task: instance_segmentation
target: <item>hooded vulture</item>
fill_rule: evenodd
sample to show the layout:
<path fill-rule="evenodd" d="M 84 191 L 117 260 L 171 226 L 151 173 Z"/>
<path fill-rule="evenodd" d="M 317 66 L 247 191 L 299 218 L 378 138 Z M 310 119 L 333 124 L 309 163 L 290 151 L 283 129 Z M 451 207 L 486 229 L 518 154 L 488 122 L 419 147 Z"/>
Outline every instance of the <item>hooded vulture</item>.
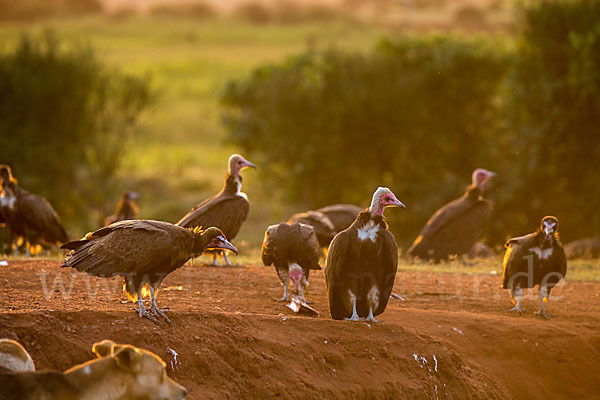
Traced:
<path fill-rule="evenodd" d="M 483 234 L 491 215 L 493 204 L 490 200 L 483 198 L 484 188 L 484 183 L 496 173 L 483 169 L 476 169 L 472 175 L 472 185 L 468 187 L 463 196 L 450 202 L 435 212 L 424 227 L 407 252 L 407 257 L 416 258 L 438 262 L 454 255 L 461 255 L 469 251 L 475 243 Z"/>
<path fill-rule="evenodd" d="M 241 170 L 248 167 L 257 168 L 254 164 L 248 161 L 238 154 L 233 154 L 229 159 L 228 170 L 222 190 L 217 194 L 205 200 L 192 209 L 183 217 L 177 223 L 177 225 L 190 228 L 195 227 L 218 227 L 224 233 L 228 240 L 233 240 L 238 233 L 249 212 L 250 203 L 246 194 L 241 191 L 242 183 Z M 213 264 L 217 265 L 217 252 L 213 252 Z M 227 252 L 223 251 L 227 265 L 231 265 L 227 256 Z"/>
<path fill-rule="evenodd" d="M 336 235 L 330 245 L 327 258 L 326 277 L 329 311 L 333 319 L 365 320 L 377 322 L 374 317 L 384 312 L 392 291 L 398 263 L 398 249 L 395 239 L 383 217 L 385 207 L 405 207 L 388 188 L 380 187 L 374 192 L 370 208 L 361 212 L 351 226 Z"/>
<path fill-rule="evenodd" d="M 315 232 L 312 226 L 300 223 L 282 224 L 269 226 L 266 231 L 261 251 L 262 262 L 266 266 L 274 265 L 275 269 L 284 288 L 284 295 L 280 301 L 289 301 L 288 286 L 291 277 L 297 293 L 304 299 L 304 288 L 308 286 L 309 271 L 322 269 L 319 265 L 320 248 Z"/>
<path fill-rule="evenodd" d="M 336 233 L 338 233 L 344 230 L 350 226 L 355 220 L 359 213 L 363 211 L 363 209 L 357 206 L 349 204 L 336 204 L 321 208 L 315 211 L 322 213 L 327 216 L 333 225 Z"/>
<path fill-rule="evenodd" d="M 17 181 L 12 174 L 11 168 L 7 165 L 0 165 L 0 178 L 2 182 L 2 190 L 0 194 L 0 212 L 4 221 L 10 230 L 14 246 L 15 256 L 17 252 L 17 242 L 20 236 L 26 241 L 27 256 L 31 255 L 31 247 L 42 243 L 57 244 L 68 242 L 67 235 L 59 220 L 58 215 L 48 201 L 19 187 Z"/>
<path fill-rule="evenodd" d="M 299 223 L 310 225 L 314 230 L 320 247 L 325 248 L 328 246 L 333 238 L 337 233 L 332 222 L 330 220 L 326 215 L 320 212 L 319 211 L 309 211 L 292 215 L 288 220 L 288 224 Z"/>
<path fill-rule="evenodd" d="M 106 217 L 104 221 L 104 227 L 116 222 L 124 220 L 128 220 L 137 219 L 139 214 L 139 209 L 135 201 L 135 200 L 139 199 L 139 195 L 135 192 L 131 191 L 126 191 L 122 193 L 121 198 L 117 205 L 116 209 L 113 215 Z"/>
<path fill-rule="evenodd" d="M 544 303 L 548 301 L 550 291 L 559 281 L 565 277 L 567 270 L 566 256 L 558 234 L 559 223 L 557 218 L 553 216 L 547 216 L 542 219 L 540 226 L 536 232 L 523 236 L 510 239 L 505 245 L 506 249 L 503 262 L 502 288 L 511 290 L 511 298 L 516 305 L 508 311 L 524 312 L 521 306 L 521 299 L 524 288 L 532 288 L 539 284 L 540 308 L 535 314 L 549 319 L 544 309 Z"/>
<path fill-rule="evenodd" d="M 66 243 L 60 248 L 71 249 L 61 267 L 71 267 L 95 276 L 106 278 L 116 276 L 123 276 L 123 290 L 130 300 L 139 302 L 139 317 L 145 317 L 157 322 L 156 316 L 160 315 L 170 322 L 156 304 L 155 293 L 166 276 L 183 265 L 189 259 L 198 255 L 207 250 L 227 250 L 237 253 L 236 248 L 228 242 L 222 232 L 217 228 L 211 227 L 205 230 L 184 228 L 166 222 L 149 220 L 125 220 L 107 226 L 86 235 L 83 239 Z M 142 298 L 149 293 L 152 301 L 151 314 L 144 308 Z"/>

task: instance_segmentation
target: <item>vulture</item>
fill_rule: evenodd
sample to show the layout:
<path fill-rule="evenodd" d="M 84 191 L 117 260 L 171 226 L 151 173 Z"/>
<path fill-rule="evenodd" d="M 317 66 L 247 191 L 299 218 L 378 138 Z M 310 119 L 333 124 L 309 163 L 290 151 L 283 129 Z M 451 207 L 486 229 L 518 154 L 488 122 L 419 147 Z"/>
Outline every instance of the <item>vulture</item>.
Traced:
<path fill-rule="evenodd" d="M 126 220 L 138 219 L 139 209 L 135 201 L 135 200 L 139 199 L 139 195 L 135 192 L 131 191 L 126 191 L 122 193 L 121 198 L 117 205 L 116 209 L 113 215 L 106 217 L 104 221 L 104 226 L 107 226 L 115 222 Z"/>
<path fill-rule="evenodd" d="M 363 209 L 357 206 L 349 204 L 336 204 L 335 205 L 331 205 L 315 210 L 327 216 L 332 223 L 334 227 L 336 234 L 344 230 L 350 226 L 355 220 L 359 213 L 363 211 Z"/>
<path fill-rule="evenodd" d="M 299 223 L 310 225 L 314 230 L 320 247 L 324 248 L 328 247 L 334 236 L 338 233 L 335 229 L 333 224 L 329 218 L 323 213 L 316 211 L 309 211 L 292 215 L 288 220 L 288 224 Z"/>
<path fill-rule="evenodd" d="M 3 219 L 11 232 L 15 255 L 17 255 L 17 244 L 20 236 L 26 241 L 27 256 L 31 255 L 31 247 L 42 243 L 59 244 L 67 242 L 68 238 L 56 212 L 48 201 L 19 187 L 17 180 L 13 177 L 11 169 L 8 165 L 0 165 L 0 178 L 2 182 L 2 190 L 0 194 L 0 211 Z"/>
<path fill-rule="evenodd" d="M 123 290 L 130 300 L 139 302 L 139 317 L 145 317 L 157 322 L 156 316 L 161 316 L 170 322 L 156 304 L 155 293 L 166 276 L 183 265 L 189 258 L 197 256 L 207 250 L 228 250 L 237 254 L 237 249 L 229 242 L 218 228 L 212 227 L 202 230 L 198 228 L 185 228 L 165 222 L 150 220 L 124 220 L 99 229 L 79 240 L 66 243 L 61 248 L 71 250 L 61 266 L 74 268 L 92 275 L 105 278 L 116 276 L 123 276 Z M 142 298 L 149 293 L 151 298 L 151 314 L 144 308 Z"/>
<path fill-rule="evenodd" d="M 346 319 L 357 321 L 362 320 L 378 322 L 374 317 L 382 313 L 385 309 L 392 291 L 398 263 L 398 249 L 394 236 L 388 229 L 383 213 L 386 207 L 405 207 L 388 188 L 379 187 L 373 195 L 370 207 L 359 214 L 351 226 L 336 235 L 329 248 L 326 266 L 326 279 L 329 311 L 332 318 L 337 320 Z"/>
<path fill-rule="evenodd" d="M 407 257 L 416 258 L 438 262 L 454 255 L 461 255 L 469 251 L 483 234 L 491 215 L 493 204 L 490 200 L 483 198 L 485 181 L 496 174 L 484 169 L 476 169 L 472 175 L 472 185 L 468 187 L 463 196 L 450 202 L 435 212 L 424 227 L 407 252 Z"/>
<path fill-rule="evenodd" d="M 237 154 L 233 154 L 229 159 L 228 170 L 222 190 L 217 194 L 205 200 L 196 206 L 177 222 L 178 226 L 190 228 L 195 227 L 218 227 L 225 235 L 228 240 L 233 240 L 238 233 L 249 212 L 250 203 L 246 194 L 241 191 L 242 183 L 241 170 L 248 167 L 257 168 L 254 164 Z M 213 252 L 213 265 L 217 265 L 217 252 Z M 226 252 L 222 251 L 227 265 L 231 265 Z"/>
<path fill-rule="evenodd" d="M 600 258 L 600 237 L 590 237 L 588 238 L 580 239 L 569 243 L 564 246 L 566 255 L 568 259 L 581 258 Z"/>
<path fill-rule="evenodd" d="M 274 265 L 284 290 L 283 296 L 279 301 L 289 301 L 288 286 L 291 278 L 297 292 L 304 300 L 304 288 L 308 286 L 308 281 L 310 270 L 320 270 L 319 262 L 320 252 L 319 242 L 312 226 L 300 223 L 280 223 L 282 224 L 269 226 L 266 231 L 261 251 L 262 262 L 266 266 Z"/>
<path fill-rule="evenodd" d="M 539 284 L 540 308 L 535 314 L 549 319 L 544 309 L 544 303 L 548 301 L 550 291 L 559 281 L 565 277 L 567 270 L 567 262 L 565 252 L 558 236 L 559 220 L 553 216 L 547 216 L 542 219 L 540 226 L 536 232 L 523 236 L 510 239 L 505 245 L 506 249 L 503 262 L 502 288 L 511 290 L 511 298 L 516 305 L 508 311 L 525 312 L 521 306 L 521 299 L 524 288 L 532 288 Z"/>

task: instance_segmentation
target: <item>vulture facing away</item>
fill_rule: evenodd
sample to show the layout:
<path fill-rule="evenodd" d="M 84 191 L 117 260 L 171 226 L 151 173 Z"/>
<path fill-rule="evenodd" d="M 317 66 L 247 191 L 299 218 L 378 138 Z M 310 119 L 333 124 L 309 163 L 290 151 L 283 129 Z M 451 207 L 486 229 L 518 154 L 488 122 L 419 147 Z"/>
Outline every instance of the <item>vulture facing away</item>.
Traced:
<path fill-rule="evenodd" d="M 326 248 L 330 243 L 334 236 L 338 233 L 335 229 L 333 224 L 325 214 L 317 211 L 309 211 L 292 215 L 288 220 L 288 224 L 300 223 L 310 225 L 314 230 L 320 247 Z"/>
<path fill-rule="evenodd" d="M 581 258 L 600 258 L 600 237 L 590 237 L 588 238 L 580 239 L 569 243 L 564 246 L 565 252 L 568 259 Z"/>
<path fill-rule="evenodd" d="M 385 309 L 392 291 L 398 264 L 398 249 L 395 239 L 383 217 L 385 207 L 405 207 L 388 188 L 380 187 L 374 192 L 370 208 L 361 212 L 351 226 L 336 235 L 329 248 L 326 269 L 326 277 L 329 311 L 332 318 L 337 320 L 346 319 L 355 321 L 362 320 L 377 322 L 374 317 L 382 313 Z"/>
<path fill-rule="evenodd" d="M 139 316 L 148 318 L 157 323 L 155 316 L 159 315 L 171 322 L 156 304 L 155 293 L 166 276 L 183 265 L 189 258 L 197 256 L 207 250 L 227 250 L 237 253 L 236 248 L 229 242 L 218 228 L 210 227 L 205 230 L 184 228 L 166 222 L 149 220 L 125 220 L 107 226 L 86 235 L 83 239 L 66 243 L 61 248 L 71 250 L 61 267 L 71 267 L 95 276 L 106 278 L 116 276 L 123 276 L 123 290 L 132 301 L 137 301 L 139 306 Z M 143 307 L 142 298 L 149 292 L 152 301 L 151 314 Z"/>
<path fill-rule="evenodd" d="M 17 255 L 17 244 L 19 237 L 25 238 L 27 255 L 31 255 L 31 247 L 42 243 L 59 244 L 67 242 L 68 238 L 66 233 L 60 222 L 59 217 L 49 202 L 45 199 L 20 188 L 8 165 L 0 165 L 0 178 L 2 182 L 2 190 L 0 194 L 0 212 L 4 221 L 10 230 L 14 246 L 15 255 Z"/>
<path fill-rule="evenodd" d="M 407 257 L 416 258 L 438 262 L 454 255 L 461 255 L 469 251 L 475 243 L 483 234 L 491 215 L 493 204 L 490 200 L 483 198 L 485 181 L 496 174 L 484 169 L 476 169 L 472 175 L 472 185 L 468 187 L 463 196 L 450 202 L 438 210 L 428 221 L 407 252 Z"/>
<path fill-rule="evenodd" d="M 104 221 L 104 227 L 116 222 L 124 220 L 128 220 L 137 219 L 139 214 L 139 209 L 135 201 L 140 198 L 139 197 L 138 193 L 131 191 L 126 191 L 122 193 L 121 198 L 117 205 L 116 209 L 113 215 L 106 217 Z"/>
<path fill-rule="evenodd" d="M 349 204 L 336 204 L 320 208 L 315 211 L 322 213 L 327 216 L 332 223 L 334 227 L 335 232 L 338 233 L 344 230 L 350 226 L 355 220 L 359 213 L 360 213 L 364 210 L 360 207 Z"/>
<path fill-rule="evenodd" d="M 249 212 L 250 204 L 246 194 L 241 191 L 242 183 L 241 170 L 248 167 L 257 168 L 254 164 L 248 161 L 238 154 L 234 154 L 229 158 L 228 171 L 225 180 L 224 186 L 219 193 L 207 199 L 196 206 L 177 222 L 177 225 L 188 228 L 199 227 L 218 227 L 225 235 L 228 240 L 233 240 L 238 233 Z M 217 265 L 217 252 L 213 252 L 213 265 Z M 227 251 L 222 251 L 228 266 L 231 264 L 227 256 Z"/>
<path fill-rule="evenodd" d="M 304 299 L 304 288 L 308 286 L 309 271 L 322 269 L 319 265 L 320 248 L 316 235 L 312 226 L 300 223 L 282 224 L 269 226 L 266 231 L 261 251 L 262 262 L 266 266 L 274 265 L 284 290 L 284 294 L 280 301 L 289 301 L 288 286 L 291 277 L 297 293 Z"/>
<path fill-rule="evenodd" d="M 550 291 L 559 281 L 565 277 L 567 270 L 567 262 L 565 252 L 558 236 L 559 221 L 555 216 L 547 216 L 542 219 L 539 229 L 535 232 L 524 236 L 509 239 L 505 246 L 506 250 L 503 263 L 502 288 L 511 290 L 511 298 L 517 305 L 508 311 L 524 312 L 521 306 L 521 299 L 524 288 L 532 288 L 539 284 L 540 308 L 535 314 L 549 319 L 544 309 L 544 303 L 548 301 Z"/>

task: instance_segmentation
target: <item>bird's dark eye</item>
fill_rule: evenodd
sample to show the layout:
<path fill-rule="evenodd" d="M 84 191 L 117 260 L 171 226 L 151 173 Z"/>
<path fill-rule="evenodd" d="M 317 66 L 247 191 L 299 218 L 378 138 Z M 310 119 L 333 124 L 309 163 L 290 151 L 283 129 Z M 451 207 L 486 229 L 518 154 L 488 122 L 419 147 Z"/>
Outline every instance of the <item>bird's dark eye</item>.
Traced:
<path fill-rule="evenodd" d="M 383 198 L 385 199 L 384 200 L 388 201 L 391 199 L 389 198 L 391 197 L 387 196 Z"/>

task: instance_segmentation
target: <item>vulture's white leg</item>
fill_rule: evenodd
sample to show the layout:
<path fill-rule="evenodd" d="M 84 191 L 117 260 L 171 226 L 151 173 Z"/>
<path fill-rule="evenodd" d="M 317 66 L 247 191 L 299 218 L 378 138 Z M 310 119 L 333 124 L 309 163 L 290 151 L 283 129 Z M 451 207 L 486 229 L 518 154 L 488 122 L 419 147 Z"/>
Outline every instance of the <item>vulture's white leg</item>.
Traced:
<path fill-rule="evenodd" d="M 227 266 L 231 266 L 232 265 L 228 257 L 227 251 L 222 251 L 222 253 L 225 259 L 226 263 Z"/>
<path fill-rule="evenodd" d="M 154 287 L 150 285 L 151 300 L 152 302 L 151 311 L 156 315 L 158 315 L 165 319 L 169 324 L 173 325 L 169 318 L 166 315 L 163 311 L 159 309 L 156 303 L 155 293 L 155 289 Z"/>
<path fill-rule="evenodd" d="M 13 253 L 15 257 L 18 256 L 18 246 L 19 248 L 18 241 L 18 237 L 17 239 L 13 239 L 12 244 L 12 248 L 13 246 L 14 253 Z"/>
<path fill-rule="evenodd" d="M 350 318 L 345 318 L 345 320 L 357 321 L 361 321 L 361 318 L 358 316 L 356 306 L 356 297 L 349 289 L 348 291 L 348 295 L 353 308 L 352 315 Z"/>
<path fill-rule="evenodd" d="M 372 307 L 370 305 L 369 309 L 369 313 L 365 321 L 377 323 L 382 322 L 377 320 L 376 320 L 373 315 Z"/>
<path fill-rule="evenodd" d="M 549 319 L 549 317 L 546 313 L 544 307 L 544 303 L 549 300 L 547 300 L 548 296 L 548 289 L 546 286 L 540 285 L 539 289 L 540 301 L 540 306 L 539 310 L 535 312 L 535 316 L 536 315 L 546 318 L 544 319 Z"/>
<path fill-rule="evenodd" d="M 369 313 L 366 319 L 366 321 L 373 322 L 380 322 L 374 318 L 373 313 L 373 308 L 377 309 L 379 305 L 379 290 L 376 284 L 369 290 L 367 297 L 368 302 L 369 306 Z"/>
<path fill-rule="evenodd" d="M 283 285 L 284 289 L 284 293 L 282 298 L 277 301 L 283 302 L 285 302 L 289 301 L 288 288 L 288 287 L 287 283 Z"/>
<path fill-rule="evenodd" d="M 511 288 L 511 296 L 513 299 L 516 297 L 516 306 L 508 310 L 509 311 L 517 311 L 522 314 L 526 311 L 521 306 L 521 298 L 523 294 L 523 290 L 520 286 L 518 283 L 515 288 Z"/>
<path fill-rule="evenodd" d="M 31 245 L 29 241 L 26 241 L 26 255 L 29 259 L 31 256 Z"/>
<path fill-rule="evenodd" d="M 141 291 L 142 288 L 140 287 L 137 292 L 139 310 L 134 310 L 138 312 L 139 312 L 139 316 L 140 318 L 145 317 L 158 324 L 159 323 L 157 319 L 152 315 L 144 308 L 142 296 Z"/>
<path fill-rule="evenodd" d="M 213 253 L 213 258 L 212 265 L 215 266 L 219 266 L 219 265 L 217 261 L 217 253 L 215 253 L 217 252 Z"/>

